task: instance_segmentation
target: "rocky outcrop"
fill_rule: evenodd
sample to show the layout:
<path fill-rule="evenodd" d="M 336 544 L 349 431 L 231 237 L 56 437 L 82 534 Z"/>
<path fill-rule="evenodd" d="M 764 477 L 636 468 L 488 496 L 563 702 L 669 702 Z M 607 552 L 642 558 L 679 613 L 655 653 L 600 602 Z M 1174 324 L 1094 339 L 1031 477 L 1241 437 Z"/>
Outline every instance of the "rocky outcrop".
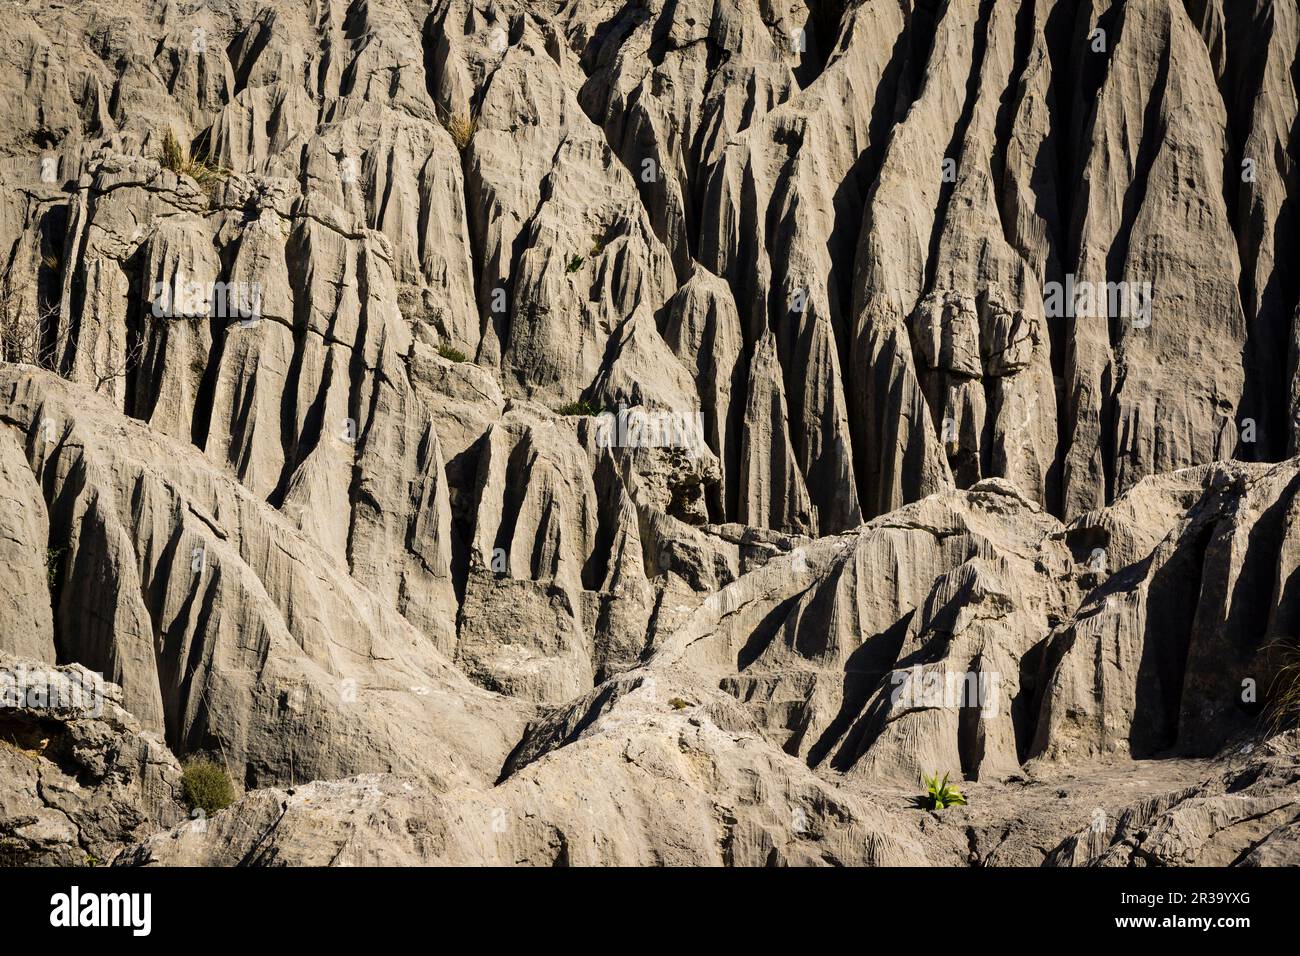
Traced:
<path fill-rule="evenodd" d="M 55 642 L 60 659 L 75 660 L 123 685 L 123 705 L 178 751 L 218 751 L 247 786 L 342 775 L 359 770 L 416 770 L 447 779 L 491 779 L 518 736 L 529 708 L 477 690 L 431 641 L 293 524 L 187 446 L 115 412 L 106 400 L 35 369 L 7 366 L 0 370 L 0 418 L 6 438 L 25 448 L 32 482 L 41 489 L 59 554 L 52 563 Z"/>
<path fill-rule="evenodd" d="M 1063 525 L 1005 483 L 991 478 L 966 491 L 935 496 L 867 524 L 859 532 L 798 547 L 718 591 L 654 642 L 653 659 L 685 664 L 742 700 L 772 743 L 816 766 L 868 780 L 913 780 L 937 767 L 980 780 L 1014 777 L 1029 759 L 1067 764 L 1098 757 L 1208 756 L 1254 729 L 1275 670 L 1273 648 L 1289 634 L 1292 551 L 1289 529 L 1298 477 L 1295 461 L 1276 466 L 1215 466 L 1144 480 L 1110 509 Z"/>
<path fill-rule="evenodd" d="M 159 736 L 145 730 L 123 706 L 121 689 L 78 665 L 55 667 L 25 658 L 0 653 L 0 766 L 5 782 L 0 791 L 0 865 L 84 866 L 110 862 L 124 846 L 180 821 L 186 815 L 181 799 L 181 767 Z"/>
<path fill-rule="evenodd" d="M 1102 816 L 1086 829 L 1069 837 L 1047 856 L 1046 866 L 1267 866 L 1292 865 L 1296 857 L 1297 826 L 1300 822 L 1300 748 L 1294 730 L 1256 745 L 1248 745 L 1230 755 L 1224 767 L 1201 783 L 1135 804 L 1113 817 Z"/>
<path fill-rule="evenodd" d="M 121 707 L 178 756 L 215 752 L 249 794 L 207 831 L 131 832 L 133 862 L 763 863 L 1030 862 L 1082 822 L 1041 808 L 979 819 L 968 842 L 925 849 L 889 793 L 935 771 L 957 774 L 994 806 L 1030 775 L 1036 785 L 1152 760 L 1172 775 L 1252 738 L 1294 648 L 1300 364 L 1295 71 L 1300 22 L 1295 0 L 858 0 L 807 2 L 437 0 L 424 9 L 394 0 L 222 3 L 187 12 L 138 0 L 66 2 L 18 9 L 0 28 L 0 652 L 47 664 L 83 665 L 121 686 Z M 1146 779 L 1098 800 L 1155 793 Z M 507 830 L 478 827 L 500 808 Z"/>
<path fill-rule="evenodd" d="M 1253 730 L 1276 671 L 1272 645 L 1290 640 L 1295 595 L 1291 576 L 1297 483 L 1300 478 L 1293 462 L 1278 466 L 1217 466 L 1144 481 L 1100 520 L 1079 519 L 1068 531 L 1089 553 L 1088 561 L 1105 580 L 1085 599 L 1071 619 L 1049 637 L 1043 652 L 1049 671 L 1036 733 L 1034 752 L 1064 760 L 1115 752 L 1150 757 L 1169 750 L 1209 756 L 1230 741 Z M 1146 535 L 1170 528 L 1158 544 L 1138 546 L 1125 526 Z"/>
<path fill-rule="evenodd" d="M 269 5 L 247 22 L 208 12 L 190 35 L 131 6 L 100 37 L 120 71 L 90 51 L 79 4 L 8 27 L 33 76 L 11 99 L 4 245 L 24 300 L 58 305 L 57 361 L 128 403 L 118 370 L 139 351 L 151 372 L 134 385 L 129 411 L 177 434 L 201 435 L 263 494 L 281 496 L 312 454 L 321 410 L 362 422 L 370 363 L 347 357 L 391 309 L 500 375 L 507 393 L 564 405 L 605 377 L 632 315 L 660 314 L 650 351 L 674 352 L 699 383 L 673 397 L 699 402 L 724 471 L 715 518 L 830 534 L 943 488 L 1000 476 L 1067 520 L 1116 498 L 1144 476 L 1228 457 L 1275 461 L 1290 448 L 1289 346 L 1297 286 L 1277 264 L 1294 245 L 1293 83 L 1296 14 L 1292 0 L 1213 5 L 1049 2 L 849 3 L 810 13 L 795 5 L 658 4 L 622 11 L 597 2 L 534 10 L 508 0 L 444 0 L 420 22 L 398 4 L 375 0 L 346 25 L 339 5 L 327 4 L 316 22 Z M 210 307 L 210 330 L 150 322 L 151 288 L 177 279 L 262 286 L 264 314 L 288 326 L 255 348 L 270 368 L 254 377 L 248 347 Z M 168 125 L 230 175 L 205 191 L 149 164 Z M 699 333 L 682 336 L 680 310 L 702 308 L 691 284 L 738 308 L 702 366 Z M 756 507 L 739 490 L 763 485 L 786 472 L 784 508 Z M 339 482 L 324 454 L 309 481 Z M 275 441 L 275 405 L 293 433 Z M 1188 337 L 1184 315 L 1212 316 Z M 768 408 L 745 421 L 746 395 Z"/>
<path fill-rule="evenodd" d="M 1034 649 L 1077 595 L 1072 559 L 1057 521 L 1003 483 L 991 480 L 967 492 L 939 495 L 872 522 L 857 532 L 794 549 L 713 595 L 655 649 L 657 654 L 711 675 L 747 705 L 776 744 L 815 765 L 872 778 L 913 779 L 939 765 L 984 776 L 1014 771 L 1026 755 L 1033 716 L 1031 707 Z"/>
<path fill-rule="evenodd" d="M 203 865 L 925 865 L 925 851 L 904 825 L 869 804 L 820 780 L 797 760 L 762 745 L 739 707 L 718 691 L 681 697 L 680 677 L 659 671 L 616 679 L 535 728 L 517 751 L 503 781 L 489 791 L 437 792 L 400 777 L 378 774 L 252 794 L 198 828 L 188 823 L 151 837 L 118 860 L 124 864 Z"/>
<path fill-rule="evenodd" d="M 3 496 L 3 524 L 0 528 L 0 563 L 5 569 L 5 587 L 0 606 L 8 633 L 5 650 L 17 656 L 53 664 L 56 658 L 50 592 L 53 575 L 64 553 L 45 545 L 49 540 L 47 512 L 41 490 L 28 466 L 24 448 L 7 429 L 0 439 L 0 492 Z"/>

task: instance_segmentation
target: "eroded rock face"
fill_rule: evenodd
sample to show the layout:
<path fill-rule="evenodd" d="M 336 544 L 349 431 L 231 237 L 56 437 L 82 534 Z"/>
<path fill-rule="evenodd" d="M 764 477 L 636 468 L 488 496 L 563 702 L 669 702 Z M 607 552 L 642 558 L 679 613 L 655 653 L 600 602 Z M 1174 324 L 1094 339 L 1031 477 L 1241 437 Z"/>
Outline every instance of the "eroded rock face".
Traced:
<path fill-rule="evenodd" d="M 77 661 L 123 685 L 123 705 L 178 751 L 219 751 L 249 787 L 290 779 L 341 776 L 353 769 L 422 770 L 434 777 L 492 779 L 523 727 L 531 708 L 475 688 L 434 643 L 282 515 L 253 496 L 231 476 L 182 443 L 115 412 L 103 397 L 27 366 L 0 368 L 0 431 L 27 451 L 29 470 L 65 546 L 51 562 L 52 589 L 33 603 L 53 603 L 58 658 Z"/>
<path fill-rule="evenodd" d="M 330 4 L 317 24 L 271 3 L 249 16 L 218 7 L 181 25 L 129 3 L 102 27 L 80 4 L 28 14 L 5 28 L 27 81 L 9 94 L 4 241 L 20 301 L 58 309 L 53 358 L 159 428 L 198 436 L 268 497 L 300 480 L 331 481 L 313 417 L 333 412 L 364 432 L 368 373 L 375 371 L 374 333 L 394 311 L 498 374 L 506 391 L 556 405 L 575 400 L 613 372 L 634 320 L 674 400 L 701 410 L 724 470 L 716 518 L 830 534 L 937 490 L 1001 476 L 1065 519 L 1113 500 L 1144 476 L 1228 457 L 1275 459 L 1290 449 L 1291 322 L 1300 288 L 1279 264 L 1295 249 L 1295 173 L 1288 153 L 1297 100 L 1287 66 L 1299 29 L 1292 0 L 1225 5 L 1044 2 L 832 5 L 815 13 L 783 4 L 651 3 L 643 7 L 444 0 L 422 16 L 386 0 L 354 14 Z M 209 301 L 207 326 L 158 324 L 142 307 L 179 279 L 261 286 L 260 313 L 287 328 L 241 341 Z M 167 127 L 230 173 L 201 188 L 155 163 Z M 147 370 L 130 388 L 114 372 L 138 352 Z M 249 340 L 268 367 L 253 376 Z"/>
<path fill-rule="evenodd" d="M 1062 760 L 1115 752 L 1146 757 L 1169 751 L 1210 756 L 1235 737 L 1253 732 L 1275 665 L 1269 653 L 1293 628 L 1296 496 L 1300 480 L 1295 461 L 1276 466 L 1218 465 L 1142 482 L 1099 520 L 1079 519 L 1067 532 L 1098 558 L 1088 558 L 1102 580 L 1065 624 L 1049 635 L 1043 650 L 1047 675 L 1033 752 Z M 1144 536 L 1156 532 L 1172 513 L 1167 533 L 1153 548 L 1141 543 L 1135 556 L 1131 529 L 1142 522 Z M 1107 542 L 1117 538 L 1119 559 L 1109 557 Z"/>
<path fill-rule="evenodd" d="M 1296 0 L 860 0 L 434 1 L 220 2 L 190 12 L 135 0 L 18 9 L 0 32 L 0 652 L 91 669 L 122 686 L 120 706 L 178 755 L 218 751 L 250 794 L 204 834 L 182 828 L 140 844 L 134 862 L 879 863 L 960 860 L 924 850 L 878 794 L 939 770 L 1005 795 L 1029 766 L 1042 781 L 1115 761 L 1208 758 L 1254 734 L 1295 621 L 1300 414 L 1295 52 L 1300 44 Z M 1058 815 L 1013 823 L 1035 834 L 974 856 L 1023 863 L 1078 823 Z M 343 821 L 364 808 L 368 836 L 348 844 Z M 511 828 L 478 827 L 498 807 Z M 427 834 L 389 844 L 392 827 Z"/>
<path fill-rule="evenodd" d="M 76 664 L 56 668 L 36 660 L 0 653 L 0 687 L 5 703 L 0 718 L 0 768 L 5 782 L 0 791 L 0 865 L 95 865 L 111 861 L 122 848 L 163 827 L 178 823 L 186 814 L 181 798 L 181 767 L 160 737 L 144 729 L 122 706 L 122 690 Z"/>
<path fill-rule="evenodd" d="M 1300 815 L 1300 745 L 1294 731 L 1272 738 L 1258 746 L 1243 747 L 1228 758 L 1225 767 L 1199 784 L 1144 801 L 1067 838 L 1047 856 L 1046 866 L 1263 866 L 1294 865 Z"/>
<path fill-rule="evenodd" d="M 763 745 L 739 707 L 720 692 L 686 693 L 677 674 L 658 672 L 617 678 L 532 731 L 495 789 L 439 792 L 398 776 L 374 775 L 252 794 L 199 828 L 188 823 L 150 838 L 121 858 L 122 863 L 176 865 L 755 865 L 926 865 L 926 851 L 901 821 L 819 779 L 799 761 Z"/>
<path fill-rule="evenodd" d="M 876 520 L 853 533 L 795 549 L 720 590 L 655 643 L 655 657 L 686 664 L 743 700 L 772 742 L 818 766 L 869 779 L 915 779 L 930 766 L 958 767 L 972 779 L 1014 775 L 1031 758 L 1069 764 L 1096 757 L 1208 756 L 1254 729 L 1274 667 L 1269 648 L 1291 626 L 1293 545 L 1289 544 L 1300 463 L 1218 465 L 1145 480 L 1107 511 L 1064 525 L 1003 482 L 988 479 L 970 490 L 934 496 Z"/>

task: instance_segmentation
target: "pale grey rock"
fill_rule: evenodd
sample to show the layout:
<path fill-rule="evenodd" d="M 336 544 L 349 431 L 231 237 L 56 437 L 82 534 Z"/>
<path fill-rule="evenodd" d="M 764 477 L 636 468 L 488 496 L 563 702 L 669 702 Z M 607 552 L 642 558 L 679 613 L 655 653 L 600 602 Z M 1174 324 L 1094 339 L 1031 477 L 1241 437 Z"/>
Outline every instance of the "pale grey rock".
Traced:
<path fill-rule="evenodd" d="M 1047 856 L 1045 866 L 1193 866 L 1216 867 L 1241 866 L 1294 866 L 1297 859 L 1297 826 L 1300 822 L 1300 783 L 1296 782 L 1299 756 L 1295 730 L 1270 739 L 1238 748 L 1226 756 L 1224 765 L 1198 784 L 1145 800 L 1068 837 Z"/>
<path fill-rule="evenodd" d="M 798 761 L 763 745 L 726 697 L 715 691 L 685 696 L 670 674 L 629 674 L 573 705 L 534 731 L 528 758 L 512 765 L 506 778 L 491 790 L 433 791 L 397 776 L 375 775 L 252 794 L 212 819 L 203 833 L 188 823 L 153 836 L 119 858 L 120 863 L 172 865 L 926 865 L 926 850 L 906 828 L 869 804 L 820 780 Z"/>
<path fill-rule="evenodd" d="M 76 665 L 55 666 L 5 653 L 0 655 L 0 672 L 5 699 L 0 715 L 0 765 L 5 783 L 0 789 L 0 862 L 7 866 L 45 865 L 82 866 L 109 862 L 124 846 L 180 821 L 186 814 L 181 798 L 181 767 L 159 737 L 143 728 L 122 706 L 122 690 Z"/>
<path fill-rule="evenodd" d="M 51 537 L 65 548 L 54 615 L 59 655 L 77 660 L 123 686 L 123 703 L 146 728 L 163 735 L 178 751 L 217 751 L 249 786 L 375 770 L 406 770 L 444 779 L 491 779 L 529 716 L 526 706 L 477 691 L 425 635 L 285 519 L 187 446 L 116 414 L 106 400 L 36 369 L 0 368 L 0 414 L 6 433 L 22 441 L 51 515 Z M 50 421 L 54 441 L 45 442 L 44 421 Z"/>
<path fill-rule="evenodd" d="M 1010 807 L 1018 780 L 1087 776 L 1101 806 L 1154 791 L 1124 768 L 1162 767 L 1170 780 L 1256 729 L 1279 657 L 1267 644 L 1294 638 L 1295 529 L 1297 338 L 1295 0 L 759 3 L 471 0 L 303 5 L 220 0 L 191 11 L 132 0 L 19 3 L 0 26 L 0 469 L 3 649 L 44 661 L 77 661 L 123 684 L 123 705 L 181 754 L 218 750 L 254 789 L 222 835 L 170 834 L 157 856 L 237 863 L 271 832 L 259 862 L 1029 862 L 1081 823 L 1045 800 L 918 827 L 894 798 L 934 770 L 957 773 L 993 808 Z M 998 708 L 898 699 L 897 690 L 996 675 Z M 1115 283 L 1150 284 L 1150 320 L 1099 308 Z M 497 799 L 525 821 L 505 838 L 464 825 Z M 370 789 L 376 826 L 350 851 L 340 823 Z M 775 824 L 793 792 L 823 838 L 804 842 Z M 1060 316 L 1054 290 L 1093 284 L 1092 311 Z M 213 173 L 163 168 L 167 131 Z M 427 826 L 438 836 L 380 844 L 387 827 Z M 1293 839 L 1282 826 L 1260 860 L 1288 860 Z M 611 443 L 607 423 L 594 408 L 636 423 Z M 663 695 L 686 702 L 663 721 Z"/>
<path fill-rule="evenodd" d="M 52 593 L 65 556 L 62 550 L 46 546 L 49 536 L 49 520 L 43 496 L 27 463 L 26 452 L 15 434 L 7 429 L 0 435 L 0 567 L 4 582 L 0 586 L 0 618 L 5 622 L 0 637 L 0 651 L 22 658 L 53 664 L 56 659 L 52 610 Z M 45 440 L 38 432 L 37 441 Z"/>
<path fill-rule="evenodd" d="M 1120 522 L 1077 522 L 1071 529 L 1083 545 L 1079 556 L 1094 588 L 1070 618 L 1050 634 L 1044 650 L 1044 682 L 1033 752 L 1051 759 L 1069 760 L 1114 753 L 1148 757 L 1171 751 L 1207 756 L 1254 727 L 1274 668 L 1266 646 L 1289 633 L 1295 601 L 1291 579 L 1297 473 L 1295 460 L 1281 465 L 1220 465 L 1143 481 L 1116 508 Z M 1162 539 L 1133 553 L 1132 542 L 1120 539 L 1113 555 L 1108 549 L 1107 524 L 1123 529 L 1136 513 L 1147 519 L 1146 531 L 1160 528 L 1172 505 L 1181 510 Z"/>

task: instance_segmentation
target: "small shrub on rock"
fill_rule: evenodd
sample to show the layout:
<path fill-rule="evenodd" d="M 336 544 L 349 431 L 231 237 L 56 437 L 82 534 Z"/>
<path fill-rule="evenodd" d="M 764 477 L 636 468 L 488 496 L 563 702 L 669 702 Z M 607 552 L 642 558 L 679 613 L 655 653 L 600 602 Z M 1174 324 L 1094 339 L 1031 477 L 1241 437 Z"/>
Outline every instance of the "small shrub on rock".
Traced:
<path fill-rule="evenodd" d="M 444 358 L 455 363 L 464 363 L 467 359 L 467 354 L 447 344 L 441 344 L 438 349 L 439 355 Z"/>
<path fill-rule="evenodd" d="M 213 761 L 203 758 L 192 758 L 184 763 L 182 769 L 182 794 L 191 810 L 200 809 L 209 816 L 229 806 L 234 800 L 233 786 L 224 768 Z"/>

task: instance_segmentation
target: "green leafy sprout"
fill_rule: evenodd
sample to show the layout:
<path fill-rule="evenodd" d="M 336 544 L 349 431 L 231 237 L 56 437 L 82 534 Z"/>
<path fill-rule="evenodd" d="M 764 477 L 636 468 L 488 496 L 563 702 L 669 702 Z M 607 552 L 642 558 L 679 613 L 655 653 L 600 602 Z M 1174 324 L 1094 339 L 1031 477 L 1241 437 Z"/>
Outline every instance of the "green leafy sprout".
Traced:
<path fill-rule="evenodd" d="M 967 801 L 965 797 L 956 786 L 949 784 L 949 774 L 945 773 L 942 779 L 936 774 L 923 776 L 923 781 L 926 786 L 926 793 L 918 799 L 923 808 L 929 810 L 941 810 L 951 806 L 967 805 Z"/>

